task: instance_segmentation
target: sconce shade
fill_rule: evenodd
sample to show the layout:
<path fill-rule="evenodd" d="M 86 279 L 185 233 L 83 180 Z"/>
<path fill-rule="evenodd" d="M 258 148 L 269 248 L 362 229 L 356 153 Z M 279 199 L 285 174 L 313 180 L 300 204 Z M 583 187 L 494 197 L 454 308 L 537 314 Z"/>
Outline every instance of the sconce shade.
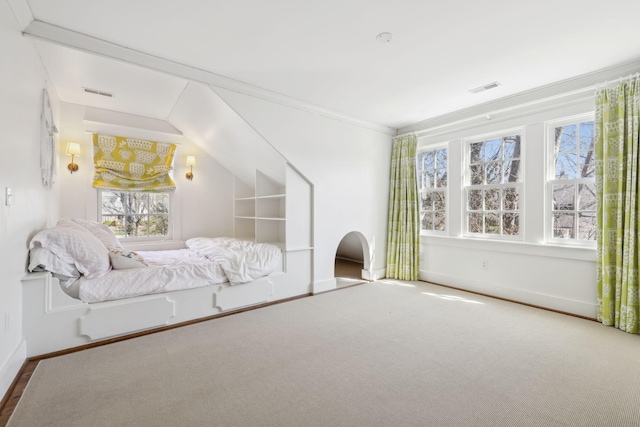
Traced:
<path fill-rule="evenodd" d="M 82 154 L 81 153 L 80 144 L 76 142 L 68 142 L 66 153 L 68 155 L 74 156 Z"/>
<path fill-rule="evenodd" d="M 196 161 L 195 156 L 187 156 L 186 163 L 186 165 L 191 167 L 196 166 Z"/>

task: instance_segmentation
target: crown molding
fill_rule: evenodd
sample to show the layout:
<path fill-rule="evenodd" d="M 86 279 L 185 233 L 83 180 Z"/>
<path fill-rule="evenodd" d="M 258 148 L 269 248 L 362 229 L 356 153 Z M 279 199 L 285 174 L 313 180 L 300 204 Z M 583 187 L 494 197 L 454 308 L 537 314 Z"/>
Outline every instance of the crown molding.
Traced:
<path fill-rule="evenodd" d="M 226 89 L 261 99 L 347 123 L 388 135 L 395 135 L 398 130 L 384 125 L 356 118 L 304 101 L 279 93 L 226 77 L 207 71 L 132 49 L 48 23 L 37 20 L 32 20 L 23 32 L 24 36 L 48 42 L 108 58 L 136 65 L 199 83 Z"/>
<path fill-rule="evenodd" d="M 490 120 L 504 120 L 518 117 L 563 105 L 574 104 L 592 98 L 596 85 L 623 77 L 640 71 L 640 60 L 617 65 L 536 88 L 475 106 L 421 121 L 398 130 L 398 135 L 414 132 L 421 136 L 434 135 L 463 129 L 483 124 Z"/>

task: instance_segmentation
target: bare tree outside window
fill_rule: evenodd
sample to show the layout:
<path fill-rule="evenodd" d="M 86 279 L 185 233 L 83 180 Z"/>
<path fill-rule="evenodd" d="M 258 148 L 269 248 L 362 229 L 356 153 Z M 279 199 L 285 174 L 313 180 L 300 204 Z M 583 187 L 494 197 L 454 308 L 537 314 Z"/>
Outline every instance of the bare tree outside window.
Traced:
<path fill-rule="evenodd" d="M 169 232 L 169 193 L 134 192 L 124 191 L 110 191 L 102 190 L 101 195 L 101 217 L 102 223 L 110 227 L 114 234 L 120 238 L 153 237 L 167 236 Z"/>
<path fill-rule="evenodd" d="M 594 124 L 593 120 L 575 123 L 570 123 L 560 126 L 555 126 L 553 130 L 553 178 L 549 182 L 552 197 L 551 204 L 552 238 L 556 239 L 584 241 L 596 241 L 596 196 L 595 191 Z"/>
<path fill-rule="evenodd" d="M 467 232 L 474 234 L 505 236 L 516 236 L 520 234 L 519 222 L 520 218 L 521 168 L 521 138 L 519 134 L 468 143 L 468 161 L 467 165 L 468 183 L 466 190 L 467 200 Z"/>
<path fill-rule="evenodd" d="M 421 230 L 442 232 L 446 231 L 446 196 L 447 180 L 448 152 L 446 148 L 441 148 L 417 152 L 417 174 L 420 208 Z"/>

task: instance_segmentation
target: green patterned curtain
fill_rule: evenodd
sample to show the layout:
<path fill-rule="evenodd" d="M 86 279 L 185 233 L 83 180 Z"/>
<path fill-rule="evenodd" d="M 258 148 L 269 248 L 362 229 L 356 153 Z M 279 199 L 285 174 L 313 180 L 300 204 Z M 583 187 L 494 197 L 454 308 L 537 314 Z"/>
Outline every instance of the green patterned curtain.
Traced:
<path fill-rule="evenodd" d="M 174 191 L 176 187 L 169 173 L 172 169 L 172 164 L 176 146 L 171 144 L 125 137 L 93 134 L 94 162 L 94 187 L 118 191 L 142 191 L 159 192 Z"/>
<path fill-rule="evenodd" d="M 605 325 L 613 326 L 630 333 L 639 333 L 639 306 L 640 294 L 638 278 L 639 237 L 638 232 L 638 189 L 639 179 L 638 170 L 640 87 L 640 75 L 635 75 L 621 81 L 614 87 L 599 88 L 595 93 L 596 105 L 595 131 L 596 141 L 596 172 L 598 233 L 597 240 L 597 280 L 598 296 L 597 319 Z"/>
<path fill-rule="evenodd" d="M 416 176 L 416 153 L 417 139 L 416 134 L 394 138 L 391 165 L 388 230 L 387 247 L 387 262 L 386 277 L 403 280 L 417 280 L 419 265 L 419 218 Z"/>

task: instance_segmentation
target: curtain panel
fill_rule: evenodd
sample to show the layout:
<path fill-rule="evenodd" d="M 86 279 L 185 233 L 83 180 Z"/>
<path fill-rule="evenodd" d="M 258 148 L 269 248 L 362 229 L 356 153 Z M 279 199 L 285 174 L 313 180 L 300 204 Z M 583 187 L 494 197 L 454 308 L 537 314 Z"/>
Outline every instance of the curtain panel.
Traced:
<path fill-rule="evenodd" d="M 174 182 L 169 173 L 172 169 L 173 158 L 176 148 L 175 144 L 164 143 L 124 137 L 94 134 L 93 138 L 94 160 L 94 187 L 118 191 L 140 191 L 159 192 L 174 191 L 176 187 Z"/>
<path fill-rule="evenodd" d="M 639 333 L 639 304 L 640 296 L 638 276 L 639 239 L 638 218 L 638 202 L 639 178 L 638 174 L 640 89 L 640 76 L 636 74 L 620 81 L 613 87 L 598 88 L 595 95 L 596 105 L 595 130 L 596 144 L 596 182 L 597 204 L 597 287 L 598 291 L 597 310 L 597 320 L 606 325 L 613 326 L 629 333 Z"/>
<path fill-rule="evenodd" d="M 419 267 L 419 217 L 416 176 L 416 158 L 417 136 L 415 134 L 406 136 L 394 138 L 391 165 L 389 208 L 387 248 L 387 260 L 386 277 L 402 280 L 417 280 Z"/>

